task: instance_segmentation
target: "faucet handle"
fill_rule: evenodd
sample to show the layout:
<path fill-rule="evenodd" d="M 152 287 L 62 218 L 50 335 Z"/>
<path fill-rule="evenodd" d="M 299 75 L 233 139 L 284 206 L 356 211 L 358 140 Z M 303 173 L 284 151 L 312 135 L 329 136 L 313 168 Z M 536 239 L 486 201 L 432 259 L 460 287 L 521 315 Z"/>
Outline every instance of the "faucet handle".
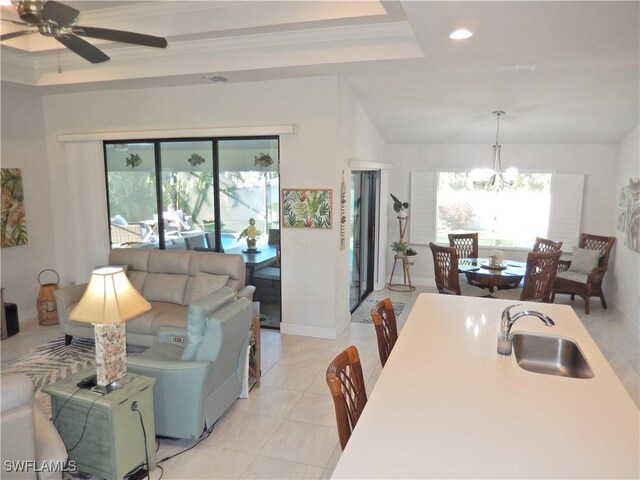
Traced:
<path fill-rule="evenodd" d="M 505 308 L 502 313 L 501 317 L 503 320 L 511 320 L 510 309 L 522 305 L 522 303 L 517 303 L 519 304 L 513 304 Z"/>

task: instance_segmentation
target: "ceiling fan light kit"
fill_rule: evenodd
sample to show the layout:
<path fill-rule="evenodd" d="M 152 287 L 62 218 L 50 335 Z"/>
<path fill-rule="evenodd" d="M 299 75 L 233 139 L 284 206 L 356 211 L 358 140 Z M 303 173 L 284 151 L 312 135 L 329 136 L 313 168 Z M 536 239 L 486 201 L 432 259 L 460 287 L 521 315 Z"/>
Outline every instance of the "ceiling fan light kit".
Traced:
<path fill-rule="evenodd" d="M 32 28 L 28 30 L 23 30 L 0 35 L 0 42 L 27 35 L 36 33 L 53 38 L 75 53 L 91 63 L 99 63 L 109 60 L 109 56 L 81 37 L 86 37 L 157 48 L 165 48 L 168 44 L 165 38 L 132 32 L 86 26 L 76 25 L 81 11 L 53 0 L 45 1 L 30 1 L 13 2 L 22 21 L 2 20 L 9 23 Z"/>

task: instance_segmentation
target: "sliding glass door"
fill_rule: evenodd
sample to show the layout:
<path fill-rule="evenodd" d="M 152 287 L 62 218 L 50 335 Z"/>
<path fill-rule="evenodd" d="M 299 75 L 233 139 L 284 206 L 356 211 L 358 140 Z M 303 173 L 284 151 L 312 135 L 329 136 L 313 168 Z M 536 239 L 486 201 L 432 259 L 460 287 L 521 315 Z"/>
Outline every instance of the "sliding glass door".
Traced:
<path fill-rule="evenodd" d="M 353 171 L 351 177 L 351 221 L 352 227 L 350 241 L 350 309 L 352 313 L 367 295 L 373 291 L 375 262 L 377 217 L 376 212 L 376 207 L 378 200 L 378 187 L 379 171 Z"/>

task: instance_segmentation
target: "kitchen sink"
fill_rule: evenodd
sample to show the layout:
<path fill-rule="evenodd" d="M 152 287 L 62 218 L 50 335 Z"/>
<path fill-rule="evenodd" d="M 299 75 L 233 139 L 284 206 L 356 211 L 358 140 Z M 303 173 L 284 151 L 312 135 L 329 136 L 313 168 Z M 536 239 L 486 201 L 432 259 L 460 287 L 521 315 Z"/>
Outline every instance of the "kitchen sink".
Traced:
<path fill-rule="evenodd" d="M 593 378 L 594 374 L 577 344 L 570 340 L 564 338 L 523 333 L 513 333 L 513 348 L 517 363 L 522 368 L 528 371 L 544 374 L 583 379 Z"/>

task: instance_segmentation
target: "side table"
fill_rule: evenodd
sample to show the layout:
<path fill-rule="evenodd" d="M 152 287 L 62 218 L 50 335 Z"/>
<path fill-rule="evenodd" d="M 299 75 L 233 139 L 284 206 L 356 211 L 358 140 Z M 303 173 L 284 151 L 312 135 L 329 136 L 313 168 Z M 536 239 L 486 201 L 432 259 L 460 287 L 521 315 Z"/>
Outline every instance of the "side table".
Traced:
<path fill-rule="evenodd" d="M 70 459 L 75 461 L 79 470 L 99 476 L 106 479 L 122 479 L 127 473 L 148 462 L 148 470 L 154 470 L 156 463 L 153 388 L 156 379 L 138 375 L 128 374 L 122 381 L 124 387 L 104 395 L 95 394 L 91 390 L 78 387 L 76 383 L 96 372 L 94 367 L 77 373 L 45 387 L 42 390 L 51 396 L 54 423 L 66 446 Z"/>
<path fill-rule="evenodd" d="M 252 383 L 258 388 L 260 387 L 261 369 L 261 362 L 260 319 L 260 315 L 254 315 L 251 328 L 252 336 L 251 344 L 255 347 L 255 352 L 252 366 L 250 362 L 249 371 L 249 387 L 251 387 Z M 250 344 L 249 348 L 253 347 Z"/>

